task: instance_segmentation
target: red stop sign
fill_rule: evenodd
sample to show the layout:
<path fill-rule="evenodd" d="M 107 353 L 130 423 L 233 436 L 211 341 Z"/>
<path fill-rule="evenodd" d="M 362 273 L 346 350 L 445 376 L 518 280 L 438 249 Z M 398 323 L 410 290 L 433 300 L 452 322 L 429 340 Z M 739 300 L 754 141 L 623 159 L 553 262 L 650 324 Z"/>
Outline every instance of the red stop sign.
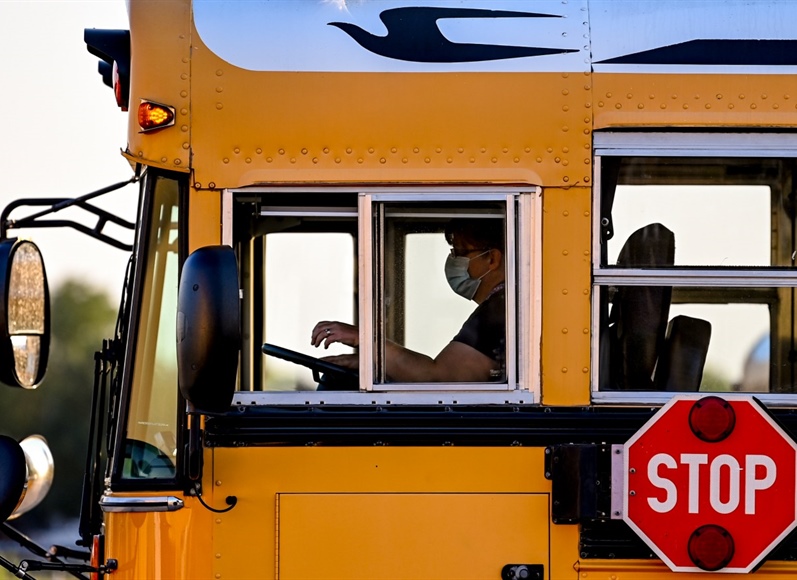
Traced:
<path fill-rule="evenodd" d="M 713 532 L 702 537 L 703 549 L 716 547 L 720 552 L 732 545 L 730 560 L 720 564 L 722 572 L 750 572 L 797 524 L 797 445 L 754 399 L 730 396 L 705 398 L 695 395 L 675 396 L 624 445 L 624 480 L 623 518 L 671 569 L 677 571 L 699 571 L 707 569 L 690 554 L 702 532 L 707 529 Z M 707 402 L 723 405 L 717 430 L 715 418 L 702 415 L 704 431 L 692 427 L 701 413 L 693 414 L 690 425 L 690 412 L 708 407 Z M 722 429 L 725 411 L 733 420 Z"/>

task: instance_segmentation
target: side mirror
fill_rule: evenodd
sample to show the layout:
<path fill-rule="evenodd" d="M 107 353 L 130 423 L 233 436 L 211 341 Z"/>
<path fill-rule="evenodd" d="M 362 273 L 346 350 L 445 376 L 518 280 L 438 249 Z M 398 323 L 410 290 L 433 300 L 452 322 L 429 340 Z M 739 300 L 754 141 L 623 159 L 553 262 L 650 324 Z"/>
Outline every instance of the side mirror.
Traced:
<path fill-rule="evenodd" d="M 28 389 L 36 388 L 44 378 L 49 352 L 50 328 L 49 294 L 43 259 L 38 248 L 33 242 L 10 239 L 0 242 L 0 333 L 0 379 L 3 383 Z"/>
<path fill-rule="evenodd" d="M 0 521 L 16 518 L 37 506 L 46 496 L 52 484 L 54 473 L 53 456 L 45 439 L 38 435 L 31 435 L 18 443 L 10 437 L 0 435 Z"/>
<path fill-rule="evenodd" d="M 178 382 L 183 397 L 198 411 L 223 412 L 228 410 L 232 402 L 235 386 L 241 340 L 238 267 L 234 251 L 229 246 L 208 246 L 196 250 L 184 261 L 178 293 L 177 338 Z"/>

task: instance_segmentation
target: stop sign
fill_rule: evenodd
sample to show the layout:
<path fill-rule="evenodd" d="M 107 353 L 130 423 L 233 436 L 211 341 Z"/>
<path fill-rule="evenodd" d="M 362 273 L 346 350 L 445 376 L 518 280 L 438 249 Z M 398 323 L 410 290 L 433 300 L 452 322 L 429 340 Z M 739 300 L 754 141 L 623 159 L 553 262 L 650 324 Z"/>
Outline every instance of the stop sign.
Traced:
<path fill-rule="evenodd" d="M 707 397 L 684 395 L 674 397 L 623 446 L 623 518 L 663 561 L 674 571 L 721 570 L 725 572 L 750 572 L 797 524 L 797 445 L 754 399 L 737 397 Z"/>

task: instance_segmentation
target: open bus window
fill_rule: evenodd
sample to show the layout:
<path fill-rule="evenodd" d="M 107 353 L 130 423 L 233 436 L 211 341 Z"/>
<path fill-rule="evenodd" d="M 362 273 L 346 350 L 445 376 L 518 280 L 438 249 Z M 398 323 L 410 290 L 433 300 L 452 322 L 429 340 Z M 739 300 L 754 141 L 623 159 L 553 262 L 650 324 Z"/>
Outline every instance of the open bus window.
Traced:
<path fill-rule="evenodd" d="M 516 279 L 516 195 L 493 193 L 476 195 L 326 193 L 279 192 L 239 195 L 233 207 L 233 233 L 241 271 L 244 346 L 238 389 L 244 392 L 380 391 L 503 390 L 519 388 L 517 378 Z M 347 380 L 325 382 L 326 373 L 303 366 L 311 356 L 349 368 Z"/>
<path fill-rule="evenodd" d="M 598 385 L 600 391 L 796 392 L 794 287 L 797 283 L 797 274 L 794 270 L 795 242 L 794 208 L 790 185 L 795 164 L 790 160 L 733 158 L 603 157 L 600 208 L 601 224 L 594 272 L 597 326 Z"/>

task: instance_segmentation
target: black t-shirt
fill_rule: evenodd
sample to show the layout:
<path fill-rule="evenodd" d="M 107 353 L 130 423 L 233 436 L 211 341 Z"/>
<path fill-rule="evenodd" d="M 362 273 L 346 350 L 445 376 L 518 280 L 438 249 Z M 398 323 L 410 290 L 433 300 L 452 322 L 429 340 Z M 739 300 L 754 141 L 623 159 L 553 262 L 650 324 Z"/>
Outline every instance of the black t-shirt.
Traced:
<path fill-rule="evenodd" d="M 506 333 L 505 312 L 505 290 L 501 289 L 488 297 L 483 303 L 479 305 L 465 322 L 453 340 L 470 346 L 498 363 L 500 374 L 496 373 L 495 380 L 503 380 L 505 373 L 505 353 L 506 349 L 505 338 Z"/>

